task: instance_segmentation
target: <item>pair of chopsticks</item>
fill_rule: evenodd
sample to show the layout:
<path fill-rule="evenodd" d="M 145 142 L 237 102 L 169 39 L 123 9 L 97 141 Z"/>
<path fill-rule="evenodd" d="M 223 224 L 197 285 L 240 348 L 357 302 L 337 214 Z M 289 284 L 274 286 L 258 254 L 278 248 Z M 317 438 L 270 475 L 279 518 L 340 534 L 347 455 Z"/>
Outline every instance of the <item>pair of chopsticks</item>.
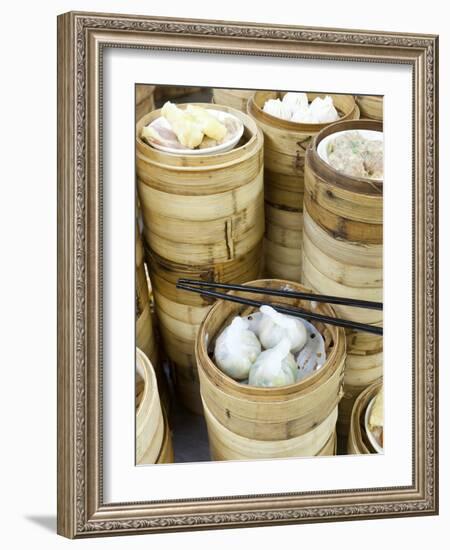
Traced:
<path fill-rule="evenodd" d="M 379 335 L 383 335 L 383 328 L 353 321 L 327 316 L 297 308 L 292 308 L 245 298 L 234 295 L 218 292 L 209 289 L 219 289 L 230 290 L 274 296 L 300 299 L 367 309 L 383 310 L 383 303 L 353 299 L 287 290 L 281 290 L 250 286 L 209 282 L 180 278 L 177 283 L 177 288 L 215 298 L 255 307 L 259 307 L 263 305 L 269 305 L 278 312 L 300 318 L 319 321 L 328 324 L 370 333 Z"/>

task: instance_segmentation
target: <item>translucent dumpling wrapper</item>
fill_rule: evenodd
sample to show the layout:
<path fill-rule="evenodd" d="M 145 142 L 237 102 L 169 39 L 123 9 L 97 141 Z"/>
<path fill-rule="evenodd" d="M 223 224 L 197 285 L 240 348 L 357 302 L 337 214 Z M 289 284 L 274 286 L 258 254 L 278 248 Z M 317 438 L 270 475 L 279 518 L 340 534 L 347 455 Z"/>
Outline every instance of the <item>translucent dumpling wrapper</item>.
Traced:
<path fill-rule="evenodd" d="M 282 339 L 287 338 L 290 343 L 290 351 L 297 352 L 301 350 L 306 343 L 307 339 L 307 332 L 305 327 L 301 320 L 280 313 L 271 307 L 264 305 L 259 308 L 263 316 L 259 324 L 258 331 L 259 340 L 265 349 L 269 349 L 275 347 Z"/>
<path fill-rule="evenodd" d="M 291 117 L 297 111 L 304 110 L 308 110 L 308 98 L 306 93 L 291 92 L 287 92 L 284 96 L 282 100 L 283 104 L 288 106 L 291 112 Z"/>
<path fill-rule="evenodd" d="M 240 317 L 235 317 L 230 325 L 224 329 L 217 339 L 215 345 L 214 356 L 217 366 L 226 374 L 232 378 L 238 380 L 243 380 L 248 377 L 250 368 L 261 352 L 261 345 L 255 334 L 247 328 L 246 322 Z"/>
<path fill-rule="evenodd" d="M 269 99 L 264 103 L 263 111 L 271 115 L 281 119 L 290 120 L 292 115 L 292 111 L 290 106 L 284 103 L 279 99 Z"/>
<path fill-rule="evenodd" d="M 261 323 L 263 316 L 263 314 L 259 311 L 257 311 L 243 318 L 247 325 L 247 328 L 253 332 L 257 337 L 259 333 L 260 322 Z"/>
<path fill-rule="evenodd" d="M 302 123 L 314 123 L 316 122 L 316 118 L 307 106 L 306 108 L 302 108 L 295 110 L 292 116 L 292 120 L 293 122 Z"/>
<path fill-rule="evenodd" d="M 313 118 L 313 122 L 318 123 L 327 123 L 337 121 L 339 118 L 339 114 L 334 106 L 332 98 L 329 95 L 324 98 L 316 97 L 309 106 L 309 110 Z"/>
<path fill-rule="evenodd" d="M 248 384 L 252 386 L 269 387 L 276 387 L 288 385 L 294 383 L 296 380 L 297 365 L 294 357 L 290 352 L 290 341 L 286 338 L 284 338 L 273 348 L 262 352 L 250 369 Z"/>

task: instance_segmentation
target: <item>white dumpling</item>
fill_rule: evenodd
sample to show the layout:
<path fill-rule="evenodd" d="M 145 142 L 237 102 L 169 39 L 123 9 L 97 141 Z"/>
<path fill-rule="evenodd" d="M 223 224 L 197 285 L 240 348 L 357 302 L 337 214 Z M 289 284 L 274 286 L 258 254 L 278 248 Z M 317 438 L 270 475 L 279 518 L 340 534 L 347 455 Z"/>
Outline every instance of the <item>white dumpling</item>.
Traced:
<path fill-rule="evenodd" d="M 291 384 L 296 381 L 297 365 L 294 357 L 290 352 L 290 341 L 285 337 L 273 348 L 262 352 L 250 369 L 248 384 L 253 386 L 270 387 L 277 387 Z"/>
<path fill-rule="evenodd" d="M 261 323 L 263 316 L 263 314 L 259 311 L 257 311 L 243 318 L 247 325 L 247 328 L 253 332 L 257 337 L 259 333 L 260 322 Z"/>
<path fill-rule="evenodd" d="M 266 350 L 274 347 L 284 338 L 288 338 L 290 345 L 290 351 L 297 352 L 303 348 L 307 340 L 307 332 L 303 323 L 299 320 L 280 313 L 269 306 L 261 306 L 259 310 L 263 313 L 263 317 L 259 325 L 258 335 L 261 343 Z"/>
<path fill-rule="evenodd" d="M 308 107 L 307 105 L 305 108 L 301 108 L 297 109 L 293 112 L 292 119 L 290 119 L 294 122 L 303 123 L 313 123 L 315 122 L 315 118 Z"/>
<path fill-rule="evenodd" d="M 291 112 L 291 116 L 297 111 L 301 110 L 308 109 L 308 98 L 306 93 L 291 92 L 287 92 L 282 99 L 282 103 L 288 106 Z"/>
<path fill-rule="evenodd" d="M 263 111 L 271 115 L 281 119 L 290 120 L 291 116 L 291 109 L 288 104 L 284 104 L 280 99 L 269 99 L 264 103 Z"/>
<path fill-rule="evenodd" d="M 235 317 L 230 325 L 226 327 L 216 340 L 214 354 L 216 364 L 224 373 L 237 380 L 242 380 L 247 378 L 251 366 L 255 361 L 261 352 L 261 345 L 255 334 L 247 328 L 246 322 L 240 317 Z"/>
<path fill-rule="evenodd" d="M 313 122 L 320 123 L 327 123 L 337 121 L 339 118 L 338 112 L 334 106 L 332 98 L 329 95 L 324 98 L 317 97 L 313 101 L 309 106 L 309 110 L 313 119 Z"/>

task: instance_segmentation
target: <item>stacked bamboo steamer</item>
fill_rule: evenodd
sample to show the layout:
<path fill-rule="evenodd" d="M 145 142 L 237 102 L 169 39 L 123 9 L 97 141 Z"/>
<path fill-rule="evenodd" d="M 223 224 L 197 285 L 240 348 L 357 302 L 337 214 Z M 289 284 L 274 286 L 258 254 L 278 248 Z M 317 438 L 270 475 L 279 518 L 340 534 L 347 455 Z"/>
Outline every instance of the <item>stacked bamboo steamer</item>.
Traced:
<path fill-rule="evenodd" d="M 325 364 L 308 377 L 294 384 L 273 388 L 255 387 L 237 382 L 222 372 L 214 363 L 212 358 L 216 338 L 236 315 L 249 315 L 254 309 L 227 301 L 219 301 L 213 306 L 201 325 L 196 342 L 196 353 L 212 460 L 230 460 L 308 456 L 336 454 L 336 432 L 337 408 L 342 394 L 343 374 L 345 358 L 345 334 L 342 328 L 314 323 L 324 337 L 327 355 Z M 272 303 L 287 304 L 323 314 L 335 316 L 330 305 L 286 298 L 240 292 L 239 296 Z M 283 280 L 255 280 L 248 285 L 279 289 L 288 286 L 293 291 L 305 291 L 301 285 Z"/>
<path fill-rule="evenodd" d="M 361 118 L 374 119 L 372 120 L 383 121 L 383 96 L 363 95 L 365 96 L 360 95 L 355 97 L 361 113 Z"/>
<path fill-rule="evenodd" d="M 378 381 L 368 387 L 359 395 L 354 404 L 351 415 L 351 420 L 348 438 L 348 444 L 347 446 L 348 454 L 374 454 L 376 452 L 372 446 L 366 432 L 365 420 L 366 410 L 372 400 L 382 389 L 382 382 Z"/>
<path fill-rule="evenodd" d="M 136 87 L 136 120 L 138 120 L 148 113 L 155 109 L 154 93 L 156 87 L 151 85 L 138 84 Z"/>
<path fill-rule="evenodd" d="M 269 99 L 284 97 L 284 92 L 256 92 L 248 102 L 248 112 L 255 120 L 264 133 L 265 205 L 266 227 L 264 249 L 265 272 L 268 277 L 286 278 L 295 281 L 301 281 L 302 265 L 303 200 L 304 194 L 304 172 L 305 152 L 312 138 L 328 124 L 308 124 L 292 122 L 275 117 L 263 111 L 264 104 Z M 331 95 L 335 106 L 342 120 L 359 119 L 359 110 L 352 95 Z M 309 101 L 324 94 L 307 93 Z"/>
<path fill-rule="evenodd" d="M 214 103 L 221 105 L 226 105 L 242 111 L 247 113 L 247 107 L 248 101 L 254 93 L 254 90 L 233 89 L 217 88 L 213 88 L 213 99 Z"/>
<path fill-rule="evenodd" d="M 383 241 L 383 181 L 352 177 L 336 171 L 318 156 L 317 147 L 322 139 L 336 132 L 346 130 L 369 130 L 382 131 L 382 123 L 374 121 L 360 120 L 339 122 L 328 127 L 317 135 L 306 155 L 304 217 L 303 266 L 303 282 L 319 293 L 380 302 L 383 302 L 383 274 L 382 263 Z M 339 432 L 344 436 L 348 433 L 351 411 L 355 399 L 360 392 L 383 375 L 383 343 L 382 336 L 361 332 L 347 331 L 347 354 L 344 385 L 345 393 L 340 405 L 338 427 Z M 339 317 L 378 326 L 382 326 L 382 311 L 336 305 L 335 310 Z"/>
<path fill-rule="evenodd" d="M 153 367 L 149 359 L 138 347 L 136 353 L 136 460 L 137 464 L 173 463 L 173 450 L 170 430 L 160 402 L 156 377 Z"/>
<path fill-rule="evenodd" d="M 264 231 L 263 190 L 263 135 L 254 122 L 245 114 L 229 107 L 210 104 L 199 104 L 202 108 L 223 110 L 239 118 L 244 123 L 244 134 L 242 140 L 233 150 L 220 154 L 191 156 L 167 154 L 151 147 L 140 139 L 142 128 L 160 115 L 160 111 L 155 111 L 139 121 L 137 127 L 137 164 L 138 184 L 151 277 L 157 315 L 167 354 L 174 364 L 176 388 L 180 400 L 192 411 L 201 414 L 203 410 L 199 390 L 199 382 L 194 351 L 195 338 L 201 322 L 211 306 L 211 300 L 176 289 L 176 281 L 181 277 L 222 282 L 242 282 L 259 277 L 262 242 Z"/>
<path fill-rule="evenodd" d="M 149 291 L 144 263 L 144 250 L 137 222 L 136 225 L 135 233 L 136 249 L 135 257 L 136 261 L 136 346 L 141 349 L 154 365 L 158 366 L 158 357 L 157 346 L 154 331 L 150 306 Z"/>

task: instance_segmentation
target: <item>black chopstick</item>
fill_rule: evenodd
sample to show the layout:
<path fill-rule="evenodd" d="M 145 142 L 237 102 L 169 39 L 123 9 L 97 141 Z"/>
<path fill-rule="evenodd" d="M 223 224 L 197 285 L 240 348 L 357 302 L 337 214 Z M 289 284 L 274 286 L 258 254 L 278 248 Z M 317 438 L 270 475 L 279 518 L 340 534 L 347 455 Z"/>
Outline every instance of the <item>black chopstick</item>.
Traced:
<path fill-rule="evenodd" d="M 243 285 L 219 283 L 180 278 L 178 283 L 202 287 L 218 288 L 228 290 L 234 290 L 252 293 L 264 294 L 274 296 L 285 297 L 289 297 L 327 303 L 367 309 L 382 310 L 384 305 L 379 302 L 353 299 L 341 297 L 286 290 L 273 289 Z"/>
<path fill-rule="evenodd" d="M 259 307 L 266 305 L 271 307 L 280 313 L 286 314 L 295 317 L 319 321 L 332 325 L 361 331 L 379 335 L 383 335 L 383 328 L 366 324 L 356 322 L 348 320 L 331 317 L 306 311 L 299 308 L 294 309 L 277 305 L 272 303 L 261 302 L 244 298 L 229 294 L 206 290 L 200 287 L 194 287 L 178 282 L 176 286 L 180 289 L 201 294 L 207 296 L 215 298 L 255 307 Z"/>

